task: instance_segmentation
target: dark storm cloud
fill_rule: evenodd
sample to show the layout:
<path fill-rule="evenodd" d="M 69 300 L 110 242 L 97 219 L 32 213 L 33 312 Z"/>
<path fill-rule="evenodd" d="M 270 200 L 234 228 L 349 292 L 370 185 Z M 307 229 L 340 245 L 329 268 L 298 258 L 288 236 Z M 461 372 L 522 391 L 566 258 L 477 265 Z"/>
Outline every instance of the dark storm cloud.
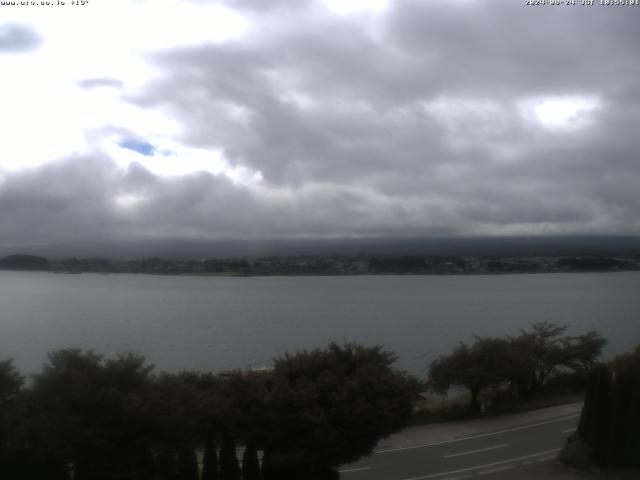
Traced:
<path fill-rule="evenodd" d="M 24 53 L 36 49 L 42 44 L 43 40 L 37 32 L 28 26 L 15 23 L 7 23 L 5 24 L 0 24 L 0 54 L 6 53 L 11 54 L 15 54 Z"/>
<path fill-rule="evenodd" d="M 107 235 L 116 220 L 104 207 L 109 204 L 112 194 L 111 188 L 114 172 L 99 160 L 83 158 L 74 158 L 61 163 L 48 164 L 40 167 L 4 174 L 3 179 L 0 183 L 0 227 L 2 243 L 22 242 L 27 243 L 39 243 L 53 240 L 66 240 L 85 235 L 96 237 Z"/>
<path fill-rule="evenodd" d="M 156 176 L 140 165 L 134 163 L 124 171 L 104 156 L 90 157 L 75 157 L 26 170 L 4 174 L 0 183 L 0 245 L 22 244 L 33 245 L 56 242 L 132 239 L 193 238 L 223 238 L 308 237 L 338 236 L 344 233 L 341 225 L 350 224 L 352 233 L 363 235 L 374 234 L 384 228 L 393 233 L 406 233 L 412 229 L 399 214 L 396 220 L 389 221 L 389 217 L 397 207 L 392 204 L 378 204 L 359 192 L 337 186 L 317 186 L 291 194 L 271 195 L 257 192 L 236 184 L 225 177 L 202 172 L 178 177 Z M 433 224 L 434 228 L 451 231 L 452 225 Z M 384 210 L 372 215 L 371 207 L 380 207 Z"/>
<path fill-rule="evenodd" d="M 235 214 L 242 218 L 242 211 L 252 211 L 242 205 L 251 199 L 237 193 L 229 182 L 204 173 L 171 179 L 157 177 L 139 165 L 134 163 L 126 170 L 119 169 L 109 158 L 97 157 L 76 157 L 34 168 L 6 174 L 0 186 L 0 243 L 23 242 L 27 244 L 60 241 L 155 237 L 173 233 L 189 235 L 194 232 L 206 232 L 211 227 L 209 218 L 214 219 L 215 229 L 224 234 L 227 223 L 221 215 L 230 201 L 240 209 Z"/>

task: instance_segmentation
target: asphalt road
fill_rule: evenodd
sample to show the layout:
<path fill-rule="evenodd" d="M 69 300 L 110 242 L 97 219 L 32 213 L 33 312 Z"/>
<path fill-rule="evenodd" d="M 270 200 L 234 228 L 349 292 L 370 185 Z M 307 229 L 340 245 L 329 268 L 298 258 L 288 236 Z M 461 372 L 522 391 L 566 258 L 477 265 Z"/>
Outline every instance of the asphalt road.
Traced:
<path fill-rule="evenodd" d="M 576 414 L 562 417 L 461 438 L 414 446 L 380 450 L 356 463 L 340 468 L 340 480 L 461 480 L 469 478 L 518 478 L 517 470 L 555 459 L 569 435 L 574 432 L 580 415 Z"/>

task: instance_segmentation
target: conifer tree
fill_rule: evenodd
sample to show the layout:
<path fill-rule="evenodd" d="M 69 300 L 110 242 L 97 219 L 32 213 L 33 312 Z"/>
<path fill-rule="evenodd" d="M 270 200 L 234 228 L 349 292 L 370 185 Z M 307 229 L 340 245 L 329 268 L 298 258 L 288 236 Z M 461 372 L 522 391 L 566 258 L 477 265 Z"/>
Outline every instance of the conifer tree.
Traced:
<path fill-rule="evenodd" d="M 640 346 L 634 354 L 620 355 L 613 364 L 614 379 L 612 387 L 610 443 L 609 458 L 614 465 L 640 466 L 640 440 L 637 434 L 640 428 Z"/>
<path fill-rule="evenodd" d="M 241 473 L 236 454 L 236 441 L 230 436 L 226 436 L 223 440 L 220 455 L 220 471 L 219 480 L 241 480 Z"/>
<path fill-rule="evenodd" d="M 175 480 L 178 476 L 178 465 L 176 459 L 175 452 L 171 450 L 162 450 L 158 456 L 157 461 L 157 472 L 159 480 Z"/>
<path fill-rule="evenodd" d="M 243 457 L 242 474 L 242 480 L 260 480 L 260 468 L 257 450 L 254 445 L 250 444 L 246 447 Z"/>
<path fill-rule="evenodd" d="M 590 375 L 585 400 L 585 415 L 581 419 L 578 430 L 582 438 L 589 446 L 588 455 L 592 462 L 599 464 L 606 464 L 608 459 L 608 445 L 610 436 L 611 390 L 611 374 L 606 365 L 599 365 L 593 369 Z"/>
<path fill-rule="evenodd" d="M 265 449 L 263 455 L 262 461 L 261 474 L 262 480 L 278 480 L 278 476 L 275 470 L 272 460 L 272 455 L 269 449 Z"/>
<path fill-rule="evenodd" d="M 212 433 L 208 433 L 205 444 L 203 462 L 202 480 L 219 480 L 218 469 L 218 459 L 216 451 L 216 447 L 214 437 Z"/>
<path fill-rule="evenodd" d="M 180 450 L 179 457 L 179 480 L 199 480 L 199 476 L 197 458 L 195 451 L 191 448 L 184 447 Z"/>

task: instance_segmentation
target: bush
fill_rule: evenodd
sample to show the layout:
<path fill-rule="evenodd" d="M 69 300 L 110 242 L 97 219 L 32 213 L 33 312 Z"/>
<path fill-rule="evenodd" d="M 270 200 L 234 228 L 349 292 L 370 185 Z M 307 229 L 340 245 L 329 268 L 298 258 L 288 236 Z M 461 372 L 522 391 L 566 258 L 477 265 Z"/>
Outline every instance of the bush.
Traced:
<path fill-rule="evenodd" d="M 593 369 L 589 376 L 585 401 L 578 428 L 578 436 L 585 444 L 589 461 L 598 465 L 640 467 L 640 439 L 637 433 L 640 429 L 640 346 L 631 354 L 618 356 L 610 365 L 601 365 Z"/>
<path fill-rule="evenodd" d="M 581 470 L 585 470 L 589 467 L 589 463 L 586 443 L 580 439 L 578 435 L 573 435 L 569 440 L 560 453 L 560 461 L 566 465 Z"/>

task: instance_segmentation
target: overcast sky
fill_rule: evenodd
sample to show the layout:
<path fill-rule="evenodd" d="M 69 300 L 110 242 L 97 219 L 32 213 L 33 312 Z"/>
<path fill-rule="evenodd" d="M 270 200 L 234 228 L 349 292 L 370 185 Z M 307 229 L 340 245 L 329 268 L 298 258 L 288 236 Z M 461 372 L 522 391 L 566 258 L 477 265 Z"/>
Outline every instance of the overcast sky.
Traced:
<path fill-rule="evenodd" d="M 234 238 L 584 234 L 640 234 L 640 6 L 527 6 L 520 0 L 94 0 L 81 6 L 0 6 L 0 246 L 99 240 L 178 238 Z"/>

